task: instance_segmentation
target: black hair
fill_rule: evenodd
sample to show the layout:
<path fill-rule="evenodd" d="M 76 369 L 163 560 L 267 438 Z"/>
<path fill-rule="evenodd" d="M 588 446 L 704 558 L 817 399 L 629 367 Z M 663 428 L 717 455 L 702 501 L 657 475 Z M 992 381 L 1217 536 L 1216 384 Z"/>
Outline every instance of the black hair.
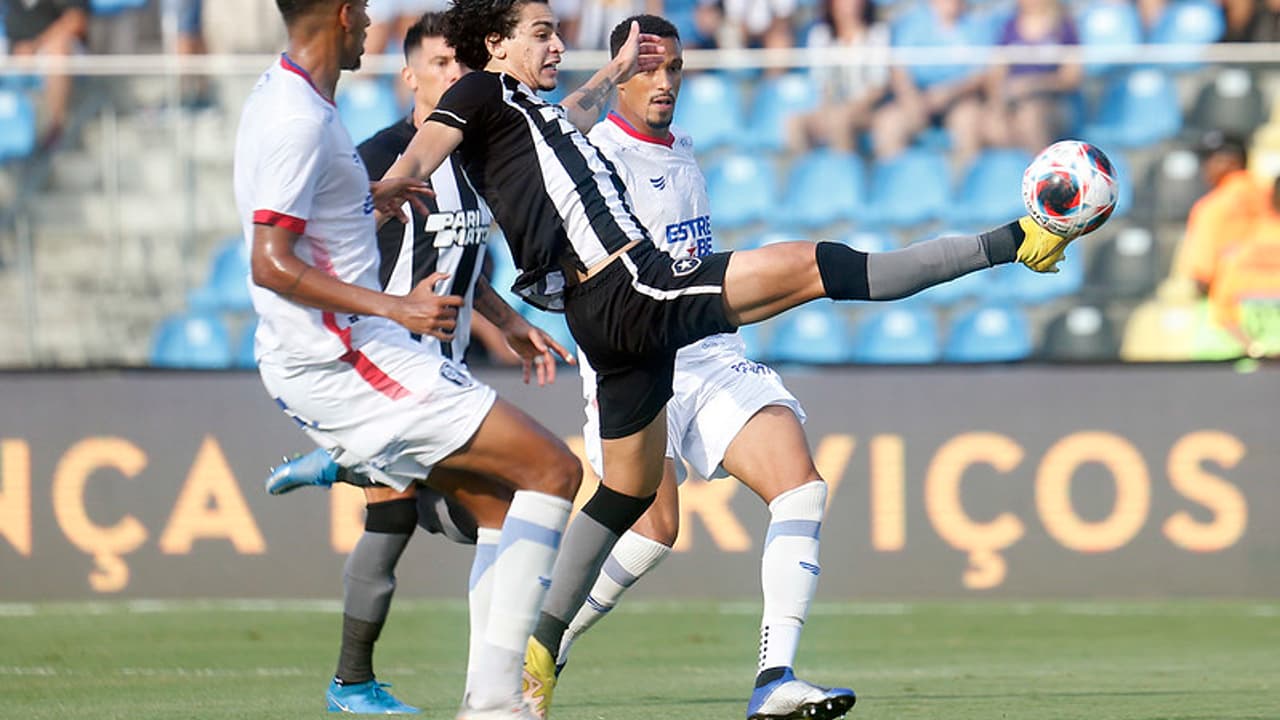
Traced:
<path fill-rule="evenodd" d="M 1214 129 L 1206 132 L 1201 137 L 1198 150 L 1202 158 L 1206 158 L 1212 155 L 1226 155 L 1238 162 L 1242 168 L 1248 165 L 1248 152 L 1245 140 L 1237 134 Z"/>
<path fill-rule="evenodd" d="M 336 0 L 276 0 L 277 7 L 287 25 L 292 24 L 297 18 L 302 16 L 323 5 L 332 4 Z"/>
<path fill-rule="evenodd" d="M 859 20 L 866 27 L 870 27 L 875 23 L 877 11 L 875 0 L 862 0 L 862 6 Z M 823 0 L 818 10 L 818 19 L 824 22 L 832 28 L 835 33 L 835 20 L 833 12 L 833 0 Z"/>
<path fill-rule="evenodd" d="M 469 68 L 482 69 L 488 64 L 490 57 L 486 42 L 488 36 L 496 33 L 503 37 L 512 37 L 520 18 L 520 9 L 527 3 L 538 2 L 546 4 L 548 0 L 455 0 L 445 13 L 444 24 L 444 35 L 447 42 L 455 49 L 458 60 Z"/>
<path fill-rule="evenodd" d="M 427 12 L 418 19 L 407 31 L 403 43 L 403 50 L 407 62 L 412 52 L 418 50 L 425 38 L 444 37 L 444 14 L 440 12 Z"/>
<path fill-rule="evenodd" d="M 627 18 L 614 27 L 609 38 L 610 53 L 611 57 L 616 56 L 622 46 L 626 41 L 629 35 L 632 22 L 639 22 L 639 32 L 665 38 L 673 38 L 679 41 L 680 37 L 677 29 L 672 23 L 665 19 L 651 14 L 641 14 Z"/>

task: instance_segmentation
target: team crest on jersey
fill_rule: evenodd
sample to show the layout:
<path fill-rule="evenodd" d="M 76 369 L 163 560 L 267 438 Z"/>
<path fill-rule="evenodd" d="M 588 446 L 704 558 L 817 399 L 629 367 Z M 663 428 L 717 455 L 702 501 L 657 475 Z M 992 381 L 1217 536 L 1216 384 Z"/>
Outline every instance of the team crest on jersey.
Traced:
<path fill-rule="evenodd" d="M 446 360 L 441 364 L 440 371 L 441 376 L 450 382 L 460 387 L 470 387 L 473 381 L 465 372 L 450 361 Z"/>
<path fill-rule="evenodd" d="M 675 260 L 672 264 L 672 272 L 674 276 L 679 277 L 688 275 L 696 270 L 701 264 L 701 260 L 696 257 L 686 257 Z"/>

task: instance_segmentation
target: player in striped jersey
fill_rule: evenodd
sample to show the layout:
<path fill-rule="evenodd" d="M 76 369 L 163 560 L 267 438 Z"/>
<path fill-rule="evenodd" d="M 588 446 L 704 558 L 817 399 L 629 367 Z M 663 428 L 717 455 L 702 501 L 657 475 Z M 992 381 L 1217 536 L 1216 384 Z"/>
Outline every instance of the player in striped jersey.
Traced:
<path fill-rule="evenodd" d="M 559 105 L 548 104 L 536 93 L 555 88 L 564 47 L 553 11 L 545 0 L 456 0 L 446 14 L 446 36 L 462 62 L 478 69 L 449 89 L 385 179 L 426 177 L 457 149 L 468 176 L 493 209 L 521 273 L 514 289 L 532 304 L 564 311 L 578 347 L 596 370 L 604 481 L 567 531 L 526 661 L 527 681 L 540 683 L 539 706 L 544 713 L 554 684 L 554 659 L 572 615 L 580 608 L 616 541 L 652 504 L 663 473 L 667 401 L 671 398 L 677 350 L 703 338 L 765 320 L 814 299 L 887 301 L 905 297 L 931 286 L 995 265 L 1020 262 L 1039 272 L 1053 272 L 1070 239 L 1055 236 L 1026 217 L 978 235 L 942 237 L 894 252 L 867 254 L 838 243 L 783 242 L 755 250 L 674 259 L 657 248 L 632 210 L 633 198 L 610 162 L 584 136 L 617 84 L 661 65 L 659 40 L 634 26 L 613 61 Z"/>
<path fill-rule="evenodd" d="M 260 316 L 257 351 L 263 382 L 284 410 L 357 477 L 382 484 L 369 488 L 366 530 L 347 561 L 342 643 L 338 671 L 326 695 L 330 710 L 369 713 L 417 711 L 393 698 L 372 675 L 372 652 L 394 591 L 394 567 L 417 521 L 458 541 L 479 541 L 472 573 L 473 634 L 461 720 L 527 718 L 519 694 L 522 655 L 544 588 L 580 474 L 580 464 L 560 441 L 471 377 L 463 365 L 469 308 L 488 222 L 488 211 L 461 174 L 447 164 L 431 176 L 433 212 L 422 224 L 413 222 L 403 183 L 384 205 L 373 202 L 367 170 L 331 104 L 339 70 L 358 65 L 366 19 L 364 3 L 333 0 L 277 0 L 289 31 L 290 51 L 261 80 L 246 104 L 236 150 L 236 191 L 253 257 L 254 302 Z M 415 111 L 420 118 L 460 72 L 452 52 L 438 35 L 409 45 L 409 77 L 424 105 Z M 548 336 L 529 325 L 485 287 L 473 301 L 505 330 L 513 347 L 525 360 L 541 359 L 540 380 L 554 370 Z M 407 228 L 386 229 L 389 253 L 381 269 L 373 215 L 375 208 L 411 218 Z M 457 501 L 457 507 L 429 497 L 415 507 L 417 484 L 427 480 Z M 429 316 L 417 304 L 438 310 Z"/>

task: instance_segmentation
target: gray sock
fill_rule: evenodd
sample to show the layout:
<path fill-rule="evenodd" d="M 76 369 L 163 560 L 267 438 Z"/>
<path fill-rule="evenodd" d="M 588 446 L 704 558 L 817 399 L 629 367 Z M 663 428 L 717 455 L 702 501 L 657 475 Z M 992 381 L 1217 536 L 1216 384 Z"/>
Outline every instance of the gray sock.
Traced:
<path fill-rule="evenodd" d="M 1003 245 L 997 252 L 997 258 L 988 257 L 988 243 L 978 236 L 948 236 L 921 242 L 899 250 L 868 255 L 866 268 L 869 299 L 879 301 L 903 298 L 932 286 L 960 277 L 973 271 L 990 267 L 996 262 L 1009 262 L 1003 258 Z"/>
<path fill-rule="evenodd" d="M 336 678 L 347 684 L 366 682 L 373 679 L 372 659 L 373 649 L 387 616 L 395 586 L 394 569 L 411 536 L 407 533 L 383 533 L 366 530 L 348 558 L 344 570 L 344 607 L 342 643 Z"/>

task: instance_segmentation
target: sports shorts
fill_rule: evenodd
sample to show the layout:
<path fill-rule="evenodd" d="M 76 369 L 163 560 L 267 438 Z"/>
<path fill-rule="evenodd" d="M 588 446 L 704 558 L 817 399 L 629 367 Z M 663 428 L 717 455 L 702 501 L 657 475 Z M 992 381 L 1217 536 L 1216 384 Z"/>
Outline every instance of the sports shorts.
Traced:
<path fill-rule="evenodd" d="M 435 464 L 464 446 L 473 436 L 497 399 L 494 389 L 474 379 L 466 368 L 411 342 L 406 334 L 404 344 L 376 340 L 364 344 L 356 361 L 335 360 L 327 363 L 299 365 L 277 364 L 267 355 L 258 364 L 264 385 L 280 407 L 340 465 L 369 476 L 373 481 L 404 491 L 410 484 L 427 477 Z"/>
<path fill-rule="evenodd" d="M 682 350 L 677 354 L 673 384 L 674 395 L 667 404 L 667 456 L 675 461 L 678 481 L 684 481 L 684 462 L 698 475 L 707 479 L 726 477 L 722 464 L 728 446 L 753 416 L 765 407 L 780 406 L 790 409 L 803 424 L 806 416 L 798 400 L 786 389 L 777 373 L 768 366 L 746 359 L 742 339 L 735 334 L 711 336 Z M 586 409 L 587 420 L 584 426 L 585 453 L 589 464 L 599 477 L 603 477 L 603 461 L 598 412 L 590 395 Z"/>
<path fill-rule="evenodd" d="M 565 289 L 565 315 L 574 339 L 597 373 L 597 396 L 600 414 L 600 436 L 605 439 L 623 438 L 645 428 L 662 410 L 671 396 L 677 350 L 708 336 L 737 330 L 727 317 L 722 298 L 724 278 L 731 253 L 674 259 L 647 242 L 640 242 L 587 281 Z"/>

